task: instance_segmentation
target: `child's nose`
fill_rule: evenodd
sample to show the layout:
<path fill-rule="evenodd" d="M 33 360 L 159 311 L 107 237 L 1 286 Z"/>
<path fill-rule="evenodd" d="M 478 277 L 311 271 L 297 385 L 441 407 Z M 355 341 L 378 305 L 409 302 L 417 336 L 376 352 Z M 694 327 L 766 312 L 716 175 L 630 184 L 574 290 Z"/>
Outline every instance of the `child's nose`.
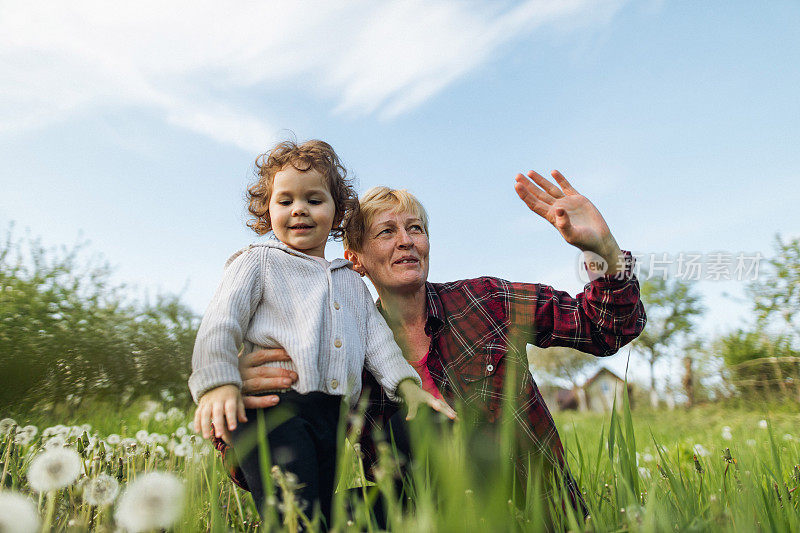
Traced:
<path fill-rule="evenodd" d="M 293 207 L 292 211 L 292 215 L 295 216 L 305 216 L 308 214 L 308 210 L 306 205 L 301 203 L 296 203 Z"/>

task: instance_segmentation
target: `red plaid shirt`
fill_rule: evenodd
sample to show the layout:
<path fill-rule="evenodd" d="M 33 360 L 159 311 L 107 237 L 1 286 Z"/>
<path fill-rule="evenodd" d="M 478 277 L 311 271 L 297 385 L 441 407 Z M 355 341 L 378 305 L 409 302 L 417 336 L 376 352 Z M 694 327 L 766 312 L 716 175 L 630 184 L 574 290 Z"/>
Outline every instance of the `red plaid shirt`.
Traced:
<path fill-rule="evenodd" d="M 633 260 L 626 251 L 626 266 L 622 275 L 602 277 L 586 285 L 583 292 L 575 297 L 546 285 L 509 282 L 498 278 L 484 277 L 447 283 L 427 283 L 427 320 L 425 329 L 431 340 L 427 366 L 438 388 L 449 403 L 463 405 L 489 425 L 499 421 L 505 397 L 505 378 L 511 366 L 517 378 L 512 393 L 513 419 L 518 421 L 518 437 L 527 442 L 526 452 L 538 451 L 569 477 L 561 442 L 552 417 L 529 371 L 526 344 L 530 343 L 538 347 L 563 346 L 600 356 L 610 356 L 639 335 L 647 320 L 639 295 L 639 284 L 632 270 Z M 366 467 L 376 459 L 370 433 L 396 412 L 398 405 L 390 401 L 371 375 L 365 371 L 363 386 L 370 393 L 362 439 Z M 576 498 L 581 496 L 574 486 Z"/>

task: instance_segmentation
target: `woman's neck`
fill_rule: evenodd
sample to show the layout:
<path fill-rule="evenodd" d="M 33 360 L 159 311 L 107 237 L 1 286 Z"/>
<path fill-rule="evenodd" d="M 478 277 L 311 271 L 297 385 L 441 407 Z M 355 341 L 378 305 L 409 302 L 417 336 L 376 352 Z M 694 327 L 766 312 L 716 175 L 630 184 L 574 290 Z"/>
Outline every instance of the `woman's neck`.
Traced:
<path fill-rule="evenodd" d="M 378 291 L 379 296 L 384 315 L 390 328 L 396 332 L 397 329 L 407 330 L 419 327 L 423 328 L 427 319 L 426 302 L 427 297 L 424 283 L 418 290 L 406 293 L 394 293 L 387 291 Z"/>

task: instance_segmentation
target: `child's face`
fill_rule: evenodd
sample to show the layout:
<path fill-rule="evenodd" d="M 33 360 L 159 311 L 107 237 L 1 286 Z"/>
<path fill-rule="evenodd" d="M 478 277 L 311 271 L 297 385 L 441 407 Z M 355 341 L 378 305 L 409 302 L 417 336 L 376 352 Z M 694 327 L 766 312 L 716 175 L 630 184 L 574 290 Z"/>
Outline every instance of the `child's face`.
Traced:
<path fill-rule="evenodd" d="M 324 252 L 335 214 L 335 205 L 324 176 L 313 168 L 306 171 L 299 171 L 291 165 L 275 173 L 269 205 L 269 211 L 272 228 L 278 239 L 293 249 L 314 256 L 324 258 Z"/>

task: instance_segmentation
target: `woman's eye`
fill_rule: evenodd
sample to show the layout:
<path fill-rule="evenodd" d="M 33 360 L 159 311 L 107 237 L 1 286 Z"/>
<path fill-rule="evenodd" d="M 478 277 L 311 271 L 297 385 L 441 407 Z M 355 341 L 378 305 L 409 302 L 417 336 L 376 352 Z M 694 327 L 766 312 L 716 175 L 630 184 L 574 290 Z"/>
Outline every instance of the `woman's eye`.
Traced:
<path fill-rule="evenodd" d="M 377 234 L 379 235 L 388 234 L 391 230 L 389 228 L 385 228 L 387 229 L 382 230 Z"/>
<path fill-rule="evenodd" d="M 412 225 L 409 230 L 413 230 L 415 232 L 422 232 L 423 230 L 421 226 L 419 225 Z"/>

